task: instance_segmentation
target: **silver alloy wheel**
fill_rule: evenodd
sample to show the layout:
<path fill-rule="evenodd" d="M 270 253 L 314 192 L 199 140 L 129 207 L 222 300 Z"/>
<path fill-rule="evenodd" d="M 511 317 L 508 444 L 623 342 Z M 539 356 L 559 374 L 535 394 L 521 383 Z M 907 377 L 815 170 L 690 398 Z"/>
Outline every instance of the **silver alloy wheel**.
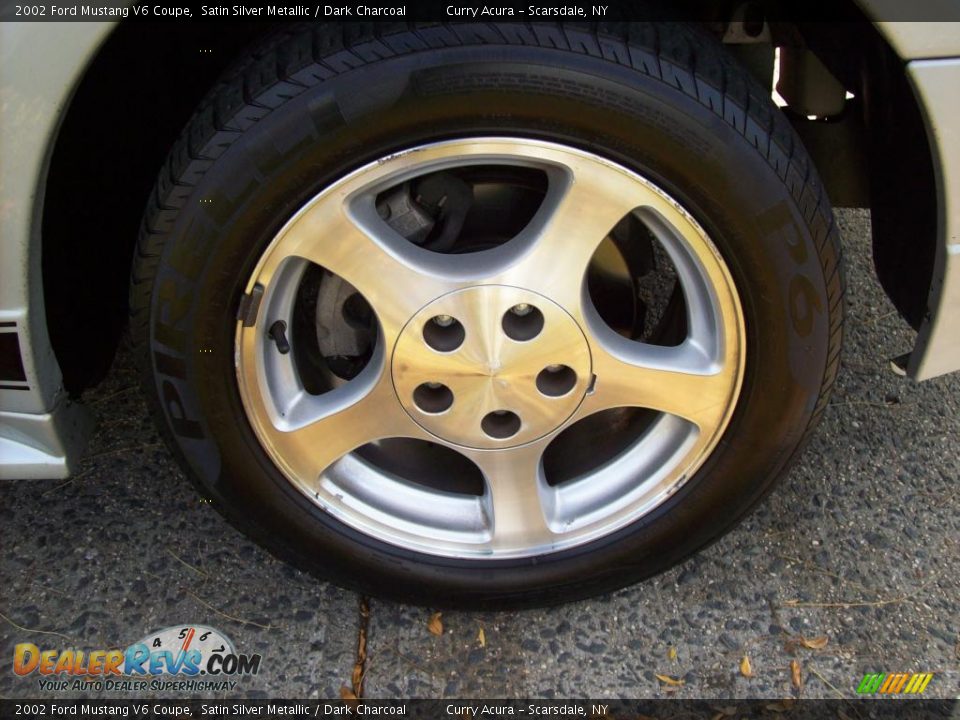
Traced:
<path fill-rule="evenodd" d="M 615 532 L 657 507 L 694 474 L 719 441 L 736 405 L 745 366 L 745 323 L 735 286 L 721 255 L 699 224 L 662 189 L 622 166 L 581 150 L 548 142 L 498 137 L 439 142 L 391 155 L 351 173 L 310 200 L 276 235 L 250 277 L 246 293 L 263 292 L 255 320 L 236 328 L 236 373 L 246 416 L 271 459 L 294 486 L 325 511 L 366 535 L 404 548 L 439 556 L 482 559 L 534 556 L 576 546 Z M 468 255 L 444 255 L 416 246 L 392 230 L 378 215 L 374 198 L 385 189 L 425 173 L 471 165 L 505 165 L 540 169 L 548 177 L 545 199 L 523 232 L 501 246 Z M 602 321 L 586 290 L 585 270 L 599 244 L 625 215 L 632 212 L 650 228 L 674 264 L 687 308 L 687 338 L 675 347 L 644 344 L 618 335 Z M 299 281 L 312 262 L 352 283 L 373 308 L 380 328 L 372 359 L 356 378 L 319 396 L 306 392 L 291 353 L 281 353 L 268 331 L 278 320 L 290 325 Z M 552 487 L 545 480 L 541 456 L 561 431 L 591 414 L 617 407 L 647 407 L 661 414 L 624 453 L 585 474 Z M 478 496 L 439 491 L 386 472 L 352 451 L 386 438 L 411 438 L 441 444 L 469 458 L 484 476 L 485 492 Z M 439 328 L 460 326 L 463 335 L 439 341 L 423 331 L 432 324 Z"/>

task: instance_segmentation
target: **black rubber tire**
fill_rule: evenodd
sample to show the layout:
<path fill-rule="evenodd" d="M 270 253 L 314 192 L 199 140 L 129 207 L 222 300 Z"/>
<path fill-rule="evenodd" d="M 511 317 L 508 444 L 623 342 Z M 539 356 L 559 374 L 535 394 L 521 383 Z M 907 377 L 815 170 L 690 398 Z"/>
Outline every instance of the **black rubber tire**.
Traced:
<path fill-rule="evenodd" d="M 801 143 L 764 91 L 705 31 L 681 24 L 637 24 L 589 26 L 511 24 L 333 25 L 289 28 L 249 54 L 210 93 L 168 158 L 147 208 L 135 262 L 131 292 L 132 332 L 158 423 L 191 478 L 232 522 L 284 558 L 337 583 L 370 594 L 438 606 L 547 605 L 619 588 L 668 568 L 732 529 L 784 471 L 822 414 L 839 366 L 843 291 L 838 235 L 823 187 Z M 233 337 L 241 291 L 260 253 L 281 225 L 317 191 L 360 165 L 417 143 L 480 134 L 522 135 L 567 143 L 613 159 L 660 184 L 698 218 L 721 249 L 742 297 L 748 336 L 746 376 L 735 415 L 720 444 L 694 478 L 655 511 L 610 536 L 571 550 L 535 558 L 497 561 L 460 561 L 423 555 L 373 540 L 332 519 L 293 488 L 267 458 L 246 421 L 233 372 Z"/>

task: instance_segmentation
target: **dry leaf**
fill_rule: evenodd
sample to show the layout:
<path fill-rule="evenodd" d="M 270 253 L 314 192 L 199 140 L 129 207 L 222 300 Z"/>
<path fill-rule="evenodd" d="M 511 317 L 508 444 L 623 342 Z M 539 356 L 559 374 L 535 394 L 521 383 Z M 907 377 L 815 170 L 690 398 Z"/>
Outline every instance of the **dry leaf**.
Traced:
<path fill-rule="evenodd" d="M 358 662 L 363 662 L 366 658 L 366 632 L 364 628 L 361 628 L 358 635 L 358 643 L 357 654 Z"/>
<path fill-rule="evenodd" d="M 685 680 L 671 677 L 666 675 L 656 674 L 655 677 L 663 683 L 669 686 L 677 687 L 685 685 Z"/>
<path fill-rule="evenodd" d="M 353 669 L 351 680 L 352 686 L 355 690 L 361 687 L 363 676 L 364 667 L 361 664 L 357 663 Z"/>
<path fill-rule="evenodd" d="M 430 616 L 427 627 L 430 633 L 437 636 L 441 636 L 443 634 L 442 612 L 436 612 Z"/>
<path fill-rule="evenodd" d="M 802 679 L 800 663 L 795 659 L 790 662 L 791 678 L 793 686 L 798 690 L 800 690 L 802 686 Z"/>
<path fill-rule="evenodd" d="M 358 700 L 357 696 L 350 689 L 345 686 L 341 686 L 340 691 L 340 695 L 342 700 Z"/>
<path fill-rule="evenodd" d="M 823 649 L 828 643 L 828 638 L 825 636 L 822 636 L 810 639 L 801 637 L 800 642 L 805 648 L 812 649 Z"/>
<path fill-rule="evenodd" d="M 486 642 L 484 629 L 480 626 L 477 637 L 477 641 L 481 648 L 486 647 Z"/>
<path fill-rule="evenodd" d="M 677 661 L 678 655 L 677 651 L 675 647 L 671 646 L 668 650 L 668 658 L 672 661 Z"/>
<path fill-rule="evenodd" d="M 745 655 L 742 659 L 739 666 L 740 672 L 744 677 L 749 678 L 754 677 L 754 675 L 749 657 Z"/>

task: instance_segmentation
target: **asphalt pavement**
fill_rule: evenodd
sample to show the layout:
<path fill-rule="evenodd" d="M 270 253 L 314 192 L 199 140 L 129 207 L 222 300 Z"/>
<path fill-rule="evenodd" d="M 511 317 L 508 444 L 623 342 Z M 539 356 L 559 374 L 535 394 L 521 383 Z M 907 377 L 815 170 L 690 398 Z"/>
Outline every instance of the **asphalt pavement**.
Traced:
<path fill-rule="evenodd" d="M 368 618 L 362 620 L 359 597 L 287 566 L 234 530 L 196 493 L 162 443 L 146 411 L 129 352 L 122 348 L 107 381 L 84 397 L 98 415 L 98 429 L 78 474 L 68 480 L 0 481 L 0 697 L 75 697 L 82 693 L 40 690 L 36 674 L 22 679 L 10 671 L 14 645 L 28 641 L 44 648 L 121 648 L 167 625 L 203 624 L 223 630 L 240 652 L 263 654 L 259 674 L 242 679 L 226 697 L 326 698 L 351 687 L 360 627 L 366 622 L 365 697 L 491 698 L 638 697 L 727 698 L 851 697 L 866 672 L 935 672 L 925 695 L 943 698 L 960 696 L 960 374 L 918 384 L 891 373 L 888 359 L 910 350 L 913 333 L 898 316 L 876 282 L 870 259 L 869 216 L 864 210 L 839 212 L 848 267 L 848 312 L 844 361 L 837 387 L 820 428 L 800 461 L 746 522 L 703 553 L 650 581 L 604 597 L 549 609 L 518 612 L 443 612 L 430 631 L 431 610 L 370 599 Z M 83 693 L 130 698 L 126 692 Z"/>

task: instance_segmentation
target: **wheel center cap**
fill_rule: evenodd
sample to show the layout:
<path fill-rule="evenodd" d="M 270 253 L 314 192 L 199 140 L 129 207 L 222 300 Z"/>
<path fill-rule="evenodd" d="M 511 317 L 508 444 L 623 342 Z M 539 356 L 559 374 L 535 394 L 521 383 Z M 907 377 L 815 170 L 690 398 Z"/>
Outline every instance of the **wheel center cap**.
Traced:
<path fill-rule="evenodd" d="M 511 447 L 542 438 L 564 423 L 580 404 L 592 381 L 591 360 L 588 344 L 577 322 L 556 303 L 537 293 L 515 287 L 494 285 L 471 287 L 442 296 L 419 311 L 405 326 L 394 348 L 391 371 L 400 404 L 419 425 L 437 437 L 465 447 L 488 449 Z"/>

